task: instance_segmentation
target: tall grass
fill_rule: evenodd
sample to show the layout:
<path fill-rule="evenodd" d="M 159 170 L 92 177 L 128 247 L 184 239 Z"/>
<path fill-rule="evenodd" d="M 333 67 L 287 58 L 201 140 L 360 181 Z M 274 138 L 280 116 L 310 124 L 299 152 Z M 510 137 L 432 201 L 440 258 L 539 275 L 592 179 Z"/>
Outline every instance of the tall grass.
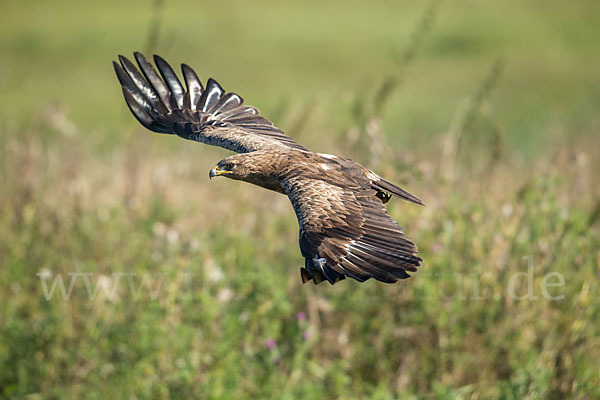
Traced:
<path fill-rule="evenodd" d="M 176 397 L 371 398 L 418 397 L 553 398 L 598 393 L 598 268 L 600 241 L 591 188 L 596 179 L 588 151 L 565 148 L 551 162 L 543 160 L 527 173 L 518 173 L 506 163 L 482 169 L 476 181 L 446 179 L 442 163 L 422 161 L 412 172 L 409 187 L 428 201 L 427 209 L 393 201 L 390 212 L 419 244 L 426 265 L 411 279 L 395 285 L 347 281 L 333 286 L 301 286 L 298 269 L 297 226 L 286 199 L 243 184 L 200 181 L 191 151 L 173 158 L 159 149 L 136 154 L 125 148 L 102 160 L 87 153 L 81 136 L 68 136 L 52 115 L 41 116 L 37 131 L 45 134 L 46 144 L 18 132 L 2 144 L 2 179 L 0 229 L 2 317 L 0 327 L 0 385 L 4 397 L 38 393 L 43 397 Z M 72 291 L 65 300 L 59 284 L 49 293 L 59 275 L 67 292 L 73 279 Z"/>

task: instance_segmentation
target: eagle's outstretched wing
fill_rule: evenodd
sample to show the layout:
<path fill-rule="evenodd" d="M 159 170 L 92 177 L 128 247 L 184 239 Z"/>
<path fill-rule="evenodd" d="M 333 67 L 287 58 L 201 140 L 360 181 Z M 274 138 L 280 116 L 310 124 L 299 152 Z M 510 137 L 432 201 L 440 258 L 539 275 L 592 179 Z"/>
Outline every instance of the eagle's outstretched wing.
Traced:
<path fill-rule="evenodd" d="M 370 189 L 366 190 L 358 183 L 353 183 L 347 180 L 338 184 L 297 174 L 281 184 L 291 200 L 300 225 L 300 246 L 302 254 L 306 260 L 302 275 L 303 282 L 313 279 L 315 284 L 327 279 L 332 284 L 347 276 L 362 281 L 371 278 L 384 282 L 391 283 L 410 276 L 407 272 L 416 271 L 422 260 L 417 254 L 417 248 L 413 242 L 406 238 L 400 226 L 387 214 L 384 204 L 376 195 L 377 191 Z"/>
<path fill-rule="evenodd" d="M 120 63 L 113 62 L 116 73 L 121 84 L 126 101 L 131 111 L 143 126 L 155 132 L 176 134 L 184 138 L 222 147 L 240 153 L 245 153 L 275 146 L 283 146 L 303 150 L 307 150 L 287 136 L 267 119 L 261 116 L 256 108 L 243 105 L 243 99 L 235 93 L 226 93 L 216 81 L 210 78 L 204 87 L 193 70 L 184 63 L 181 67 L 186 86 L 185 89 L 169 64 L 160 57 L 155 55 L 154 59 L 159 73 L 139 52 L 133 53 L 141 72 L 125 57 L 119 56 Z"/>

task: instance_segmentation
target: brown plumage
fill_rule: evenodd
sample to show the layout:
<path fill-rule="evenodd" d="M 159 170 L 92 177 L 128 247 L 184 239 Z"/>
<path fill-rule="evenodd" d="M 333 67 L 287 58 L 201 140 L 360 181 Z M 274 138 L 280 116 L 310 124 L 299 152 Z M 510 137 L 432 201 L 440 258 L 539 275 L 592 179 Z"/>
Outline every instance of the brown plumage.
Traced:
<path fill-rule="evenodd" d="M 155 132 L 175 134 L 184 138 L 222 147 L 240 153 L 223 159 L 209 172 L 209 177 L 222 176 L 251 183 L 287 195 L 295 211 L 300 227 L 300 249 L 306 265 L 300 270 L 303 283 L 312 280 L 316 284 L 326 280 L 333 284 L 347 276 L 362 281 L 372 278 L 389 283 L 409 277 L 408 272 L 416 271 L 422 260 L 417 254 L 417 248 L 404 234 L 400 226 L 387 214 L 384 204 L 393 196 L 423 205 L 420 199 L 386 180 L 354 161 L 330 155 L 312 152 L 296 142 L 259 114 L 256 108 L 244 105 L 241 97 L 234 93 L 226 93 L 212 77 L 204 87 L 193 70 L 183 63 L 182 70 L 186 89 L 170 66 L 161 57 L 153 56 L 159 72 L 137 51 L 135 56 L 139 69 L 125 57 L 119 56 L 120 63 L 113 63 L 127 103 L 132 112 L 142 125 Z"/>

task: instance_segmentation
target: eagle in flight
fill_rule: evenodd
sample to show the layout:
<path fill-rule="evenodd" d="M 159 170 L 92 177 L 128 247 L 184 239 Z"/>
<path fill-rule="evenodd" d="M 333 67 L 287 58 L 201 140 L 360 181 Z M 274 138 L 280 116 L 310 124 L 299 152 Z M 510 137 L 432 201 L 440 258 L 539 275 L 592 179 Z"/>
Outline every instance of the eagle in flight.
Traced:
<path fill-rule="evenodd" d="M 183 138 L 221 147 L 239 153 L 221 160 L 209 173 L 209 178 L 220 176 L 248 182 L 288 196 L 298 218 L 300 251 L 305 260 L 301 273 L 303 284 L 311 280 L 316 284 L 326 280 L 332 284 L 349 277 L 361 282 L 371 278 L 388 283 L 407 278 L 422 262 L 414 243 L 405 236 L 402 229 L 387 213 L 384 205 L 393 195 L 420 205 L 425 205 L 420 199 L 349 159 L 310 151 L 287 136 L 259 113 L 256 108 L 243 104 L 243 99 L 235 93 L 228 93 L 211 77 L 204 86 L 191 68 L 185 64 L 181 65 L 185 88 L 167 61 L 157 55 L 153 56 L 157 70 L 137 51 L 134 55 L 140 70 L 127 57 L 119 56 L 119 63 L 113 62 L 127 104 L 134 115 L 143 126 L 152 131 L 177 135 Z"/>

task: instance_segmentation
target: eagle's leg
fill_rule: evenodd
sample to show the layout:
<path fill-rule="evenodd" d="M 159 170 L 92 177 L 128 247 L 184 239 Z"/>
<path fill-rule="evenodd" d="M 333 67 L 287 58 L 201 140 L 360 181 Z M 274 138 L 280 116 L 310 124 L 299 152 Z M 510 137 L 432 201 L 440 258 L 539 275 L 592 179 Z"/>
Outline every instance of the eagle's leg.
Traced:
<path fill-rule="evenodd" d="M 318 255 L 315 255 L 310 262 L 311 266 L 311 271 L 313 275 L 313 281 L 316 285 L 326 279 L 331 283 L 332 281 L 331 277 L 330 277 L 326 268 L 326 264 L 327 262 L 325 258 L 319 258 Z"/>
<path fill-rule="evenodd" d="M 305 268 L 301 268 L 301 274 L 302 282 L 305 283 L 312 279 L 315 285 L 324 281 L 325 280 L 329 281 L 330 285 L 345 278 L 345 276 L 336 272 L 330 268 L 327 268 L 327 260 L 316 255 L 311 259 L 305 258 Z"/>

